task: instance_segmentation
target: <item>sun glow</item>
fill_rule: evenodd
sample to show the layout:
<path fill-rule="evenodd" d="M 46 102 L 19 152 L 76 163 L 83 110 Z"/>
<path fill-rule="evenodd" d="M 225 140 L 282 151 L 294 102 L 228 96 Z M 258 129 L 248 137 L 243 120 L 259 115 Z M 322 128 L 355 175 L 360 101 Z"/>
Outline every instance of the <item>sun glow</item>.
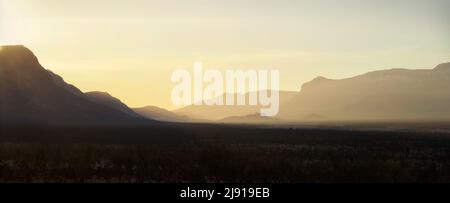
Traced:
<path fill-rule="evenodd" d="M 19 16 L 17 12 L 15 12 L 11 4 L 12 1 L 4 1 L 0 0 L 0 45 L 15 45 L 24 43 L 25 31 L 24 20 Z"/>
<path fill-rule="evenodd" d="M 299 85 L 318 76 L 325 76 L 329 78 L 344 78 L 384 68 L 428 68 L 449 60 L 450 46 L 449 0 L 410 1 L 406 0 L 391 1 L 349 0 L 336 1 L 318 0 L 276 1 L 178 0 L 171 1 L 157 0 L 145 1 L 141 0 L 121 1 L 96 0 L 92 1 L 50 0 L 0 0 L 0 45 L 23 44 L 35 53 L 44 67 L 50 69 L 84 91 L 106 91 L 133 107 L 155 105 L 171 109 L 177 109 L 172 105 L 170 92 L 174 86 L 169 79 L 174 69 L 187 69 L 197 60 L 204 61 L 206 66 L 224 71 L 228 67 L 248 68 L 253 67 L 280 69 L 280 89 L 299 91 Z"/>

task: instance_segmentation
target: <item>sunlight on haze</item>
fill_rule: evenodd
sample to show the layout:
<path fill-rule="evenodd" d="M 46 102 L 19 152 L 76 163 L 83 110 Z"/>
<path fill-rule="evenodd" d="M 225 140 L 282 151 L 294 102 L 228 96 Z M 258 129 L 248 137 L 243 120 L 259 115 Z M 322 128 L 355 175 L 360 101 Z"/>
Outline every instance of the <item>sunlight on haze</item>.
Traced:
<path fill-rule="evenodd" d="M 441 0 L 423 1 L 419 0 L 375 1 L 364 0 L 320 1 L 305 0 L 255 1 L 219 0 L 215 1 L 197 0 L 150 0 L 113 1 L 99 0 L 87 1 L 57 0 L 0 0 L 0 44 L 24 44 L 36 54 L 45 68 L 51 69 L 84 91 L 106 91 L 132 106 L 156 105 L 171 109 L 170 92 L 174 85 L 169 81 L 172 71 L 181 67 L 191 70 L 194 62 L 200 60 L 205 63 L 205 67 L 223 69 L 231 67 L 264 69 L 277 67 L 281 74 L 281 89 L 299 91 L 301 84 L 319 76 L 334 78 L 343 78 L 379 69 L 396 68 L 431 68 L 440 63 L 450 61 L 449 1 Z"/>

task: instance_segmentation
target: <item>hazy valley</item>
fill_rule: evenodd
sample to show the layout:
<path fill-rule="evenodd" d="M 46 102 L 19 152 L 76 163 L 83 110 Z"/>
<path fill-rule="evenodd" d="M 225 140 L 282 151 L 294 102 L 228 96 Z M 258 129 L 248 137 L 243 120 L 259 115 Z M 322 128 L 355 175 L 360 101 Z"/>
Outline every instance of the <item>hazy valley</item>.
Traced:
<path fill-rule="evenodd" d="M 299 92 L 280 91 L 281 109 L 279 116 L 271 118 L 260 117 L 258 113 L 259 106 L 222 107 L 212 106 L 189 106 L 172 112 L 153 106 L 130 108 L 120 100 L 105 92 L 82 92 L 74 86 L 67 83 L 55 73 L 44 69 L 31 51 L 23 46 L 4 46 L 0 52 L 0 182 L 266 182 L 450 182 L 450 126 L 448 121 L 450 113 L 450 92 L 450 63 L 442 64 L 433 69 L 423 70 L 396 69 L 373 72 L 347 79 L 333 80 L 320 77 L 304 85 Z"/>

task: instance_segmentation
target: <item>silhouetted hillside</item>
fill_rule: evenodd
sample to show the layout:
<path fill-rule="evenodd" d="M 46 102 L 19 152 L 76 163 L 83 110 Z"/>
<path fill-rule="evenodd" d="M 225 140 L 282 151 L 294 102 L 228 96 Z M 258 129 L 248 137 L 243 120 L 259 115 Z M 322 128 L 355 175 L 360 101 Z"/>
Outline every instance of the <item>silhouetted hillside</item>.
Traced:
<path fill-rule="evenodd" d="M 434 120 L 438 121 L 443 120 L 450 120 L 450 63 L 438 65 L 435 69 L 424 69 L 416 70 L 400 69 L 384 70 L 372 72 L 351 78 L 339 80 L 327 79 L 323 77 L 319 77 L 308 83 L 304 84 L 301 91 L 296 97 L 281 108 L 280 118 L 292 120 L 301 120 L 308 115 L 319 115 L 330 120 Z"/>
<path fill-rule="evenodd" d="M 260 113 L 260 109 L 264 107 L 260 105 L 248 105 L 240 106 L 236 105 L 230 106 L 225 105 L 219 106 L 210 106 L 204 105 L 198 106 L 192 105 L 175 111 L 175 113 L 182 115 L 186 115 L 192 118 L 212 120 L 216 120 L 219 121 L 226 118 L 233 117 L 243 117 L 254 114 Z M 298 94 L 297 92 L 283 91 L 279 91 L 280 101 L 281 106 L 286 102 L 290 100 Z M 246 93 L 246 100 L 248 103 L 248 100 L 250 93 Z M 234 94 L 235 102 L 238 95 L 239 94 Z M 227 94 L 224 94 L 223 98 L 227 98 Z"/>
<path fill-rule="evenodd" d="M 133 117 L 140 118 L 142 117 L 128 107 L 128 106 L 118 99 L 110 95 L 109 93 L 105 92 L 101 92 L 95 91 L 97 92 L 89 92 L 85 93 L 85 96 L 92 101 L 109 107 L 127 114 Z"/>
<path fill-rule="evenodd" d="M 229 117 L 222 119 L 216 122 L 222 123 L 229 124 L 274 124 L 281 123 L 281 121 L 275 118 L 271 117 L 264 117 L 257 113 L 258 114 L 254 114 L 245 116 L 241 116 Z"/>
<path fill-rule="evenodd" d="M 18 124 L 29 123 L 73 124 L 99 124 L 122 123 L 129 123 L 142 122 L 144 119 L 139 119 L 105 105 L 94 102 L 86 98 L 83 93 L 73 86 L 65 83 L 63 79 L 55 74 L 44 69 L 39 63 L 37 58 L 30 50 L 23 46 L 2 46 L 0 52 L 0 123 L 14 123 Z"/>
<path fill-rule="evenodd" d="M 134 111 L 138 114 L 146 118 L 155 120 L 173 122 L 193 122 L 194 120 L 189 118 L 188 116 L 183 116 L 167 110 L 165 109 L 154 106 L 148 106 L 144 107 L 138 108 L 133 108 Z"/>

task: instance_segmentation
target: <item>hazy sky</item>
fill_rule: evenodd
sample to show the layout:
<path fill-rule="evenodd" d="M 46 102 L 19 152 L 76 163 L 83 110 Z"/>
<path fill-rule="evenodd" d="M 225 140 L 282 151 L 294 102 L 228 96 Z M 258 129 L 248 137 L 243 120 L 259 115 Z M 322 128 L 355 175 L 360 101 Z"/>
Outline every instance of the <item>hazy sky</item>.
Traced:
<path fill-rule="evenodd" d="M 379 69 L 394 68 L 431 68 L 440 63 L 450 61 L 450 0 L 444 0 L 303 0 L 160 0 L 135 0 L 121 1 L 99 0 L 0 0 L 0 44 L 24 44 L 34 51 L 43 65 L 64 77 L 67 81 L 86 91 L 99 90 L 108 92 L 132 106 L 156 105 L 173 109 L 170 103 L 170 91 L 176 85 L 169 82 L 172 71 L 178 68 L 192 68 L 194 61 L 203 61 L 207 68 L 276 68 L 281 70 L 281 89 L 299 90 L 301 84 L 320 75 L 331 78 L 343 78 Z"/>

